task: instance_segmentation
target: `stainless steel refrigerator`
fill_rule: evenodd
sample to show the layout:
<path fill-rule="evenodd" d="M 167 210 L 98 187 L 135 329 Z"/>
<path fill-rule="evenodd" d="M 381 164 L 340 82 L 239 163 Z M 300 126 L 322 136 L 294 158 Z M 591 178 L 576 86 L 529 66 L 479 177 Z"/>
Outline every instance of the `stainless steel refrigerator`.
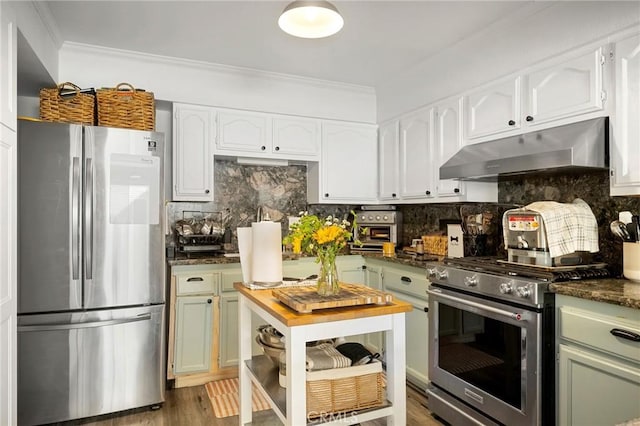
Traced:
<path fill-rule="evenodd" d="M 18 245 L 18 420 L 20 425 L 40 424 L 99 415 L 138 407 L 159 405 L 164 401 L 165 335 L 165 288 L 163 135 L 159 133 L 100 127 L 20 121 L 18 129 Z"/>

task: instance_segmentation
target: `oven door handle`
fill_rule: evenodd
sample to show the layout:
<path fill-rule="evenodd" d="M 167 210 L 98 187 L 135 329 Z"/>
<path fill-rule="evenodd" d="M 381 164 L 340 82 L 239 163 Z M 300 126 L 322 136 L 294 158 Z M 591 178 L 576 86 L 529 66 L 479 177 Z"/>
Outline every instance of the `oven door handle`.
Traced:
<path fill-rule="evenodd" d="M 519 321 L 524 321 L 526 320 L 522 314 L 517 312 L 511 312 L 501 309 L 496 308 L 479 303 L 453 296 L 443 294 L 439 292 L 431 290 L 427 290 L 427 293 L 431 296 L 455 302 L 460 303 L 499 315 Z"/>

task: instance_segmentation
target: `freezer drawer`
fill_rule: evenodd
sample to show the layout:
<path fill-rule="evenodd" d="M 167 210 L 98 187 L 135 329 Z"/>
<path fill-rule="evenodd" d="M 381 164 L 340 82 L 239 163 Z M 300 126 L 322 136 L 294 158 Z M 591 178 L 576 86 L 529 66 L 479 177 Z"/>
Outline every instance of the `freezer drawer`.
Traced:
<path fill-rule="evenodd" d="M 18 420 L 20 425 L 41 424 L 99 415 L 144 406 L 158 404 L 164 401 L 164 304 L 145 307 L 75 313 L 23 316 L 18 317 Z"/>

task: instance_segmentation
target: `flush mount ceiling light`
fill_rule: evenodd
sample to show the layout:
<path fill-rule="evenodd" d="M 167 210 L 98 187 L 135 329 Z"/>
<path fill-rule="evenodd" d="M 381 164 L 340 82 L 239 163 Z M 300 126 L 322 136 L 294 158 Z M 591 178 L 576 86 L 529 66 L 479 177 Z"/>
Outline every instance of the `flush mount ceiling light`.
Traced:
<path fill-rule="evenodd" d="M 309 1 L 299 0 L 291 3 L 284 9 L 278 21 L 279 27 L 288 34 L 298 37 L 305 38 L 320 38 L 327 37 L 336 33 L 343 27 L 344 21 L 342 17 L 335 6 L 327 1 Z"/>

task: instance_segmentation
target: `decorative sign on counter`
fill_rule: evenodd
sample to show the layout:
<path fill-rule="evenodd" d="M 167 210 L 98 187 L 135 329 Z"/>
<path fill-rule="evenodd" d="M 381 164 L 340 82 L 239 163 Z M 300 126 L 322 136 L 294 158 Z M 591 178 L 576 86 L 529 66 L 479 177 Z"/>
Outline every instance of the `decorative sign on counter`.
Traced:
<path fill-rule="evenodd" d="M 314 310 L 372 304 L 383 305 L 393 302 L 393 297 L 391 294 L 370 288 L 363 285 L 341 283 L 339 294 L 328 296 L 321 296 L 318 294 L 315 286 L 282 288 L 272 290 L 273 296 L 281 302 L 300 313 L 310 313 Z"/>

